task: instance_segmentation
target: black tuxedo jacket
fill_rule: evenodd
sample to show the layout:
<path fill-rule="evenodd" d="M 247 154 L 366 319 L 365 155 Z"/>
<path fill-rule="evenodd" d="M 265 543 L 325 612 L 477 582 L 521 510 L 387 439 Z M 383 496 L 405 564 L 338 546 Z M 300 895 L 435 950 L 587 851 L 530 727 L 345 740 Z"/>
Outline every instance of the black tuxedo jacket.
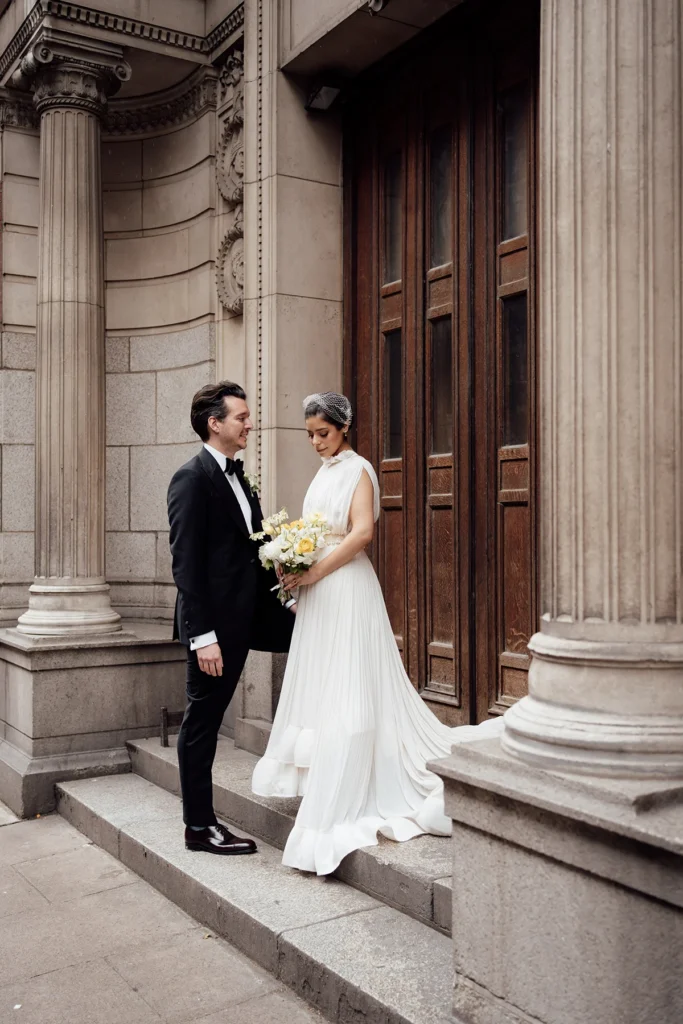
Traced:
<path fill-rule="evenodd" d="M 278 583 L 275 573 L 265 571 L 258 560 L 258 544 L 251 541 L 242 511 L 232 488 L 214 457 L 203 447 L 200 452 L 173 475 L 168 492 L 168 508 L 173 575 L 178 590 L 174 621 L 174 638 L 188 646 L 191 638 L 215 630 L 225 659 L 232 644 L 243 648 L 246 638 L 251 649 L 279 652 L 288 651 L 295 616 L 282 606 L 271 588 Z M 242 482 L 251 507 L 254 530 L 258 532 L 263 517 L 259 501 Z"/>

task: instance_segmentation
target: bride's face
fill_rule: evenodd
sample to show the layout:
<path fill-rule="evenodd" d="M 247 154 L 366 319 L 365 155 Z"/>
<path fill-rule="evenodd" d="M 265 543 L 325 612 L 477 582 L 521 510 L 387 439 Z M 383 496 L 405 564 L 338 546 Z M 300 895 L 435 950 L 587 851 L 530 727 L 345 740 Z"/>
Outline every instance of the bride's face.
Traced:
<path fill-rule="evenodd" d="M 320 416 L 306 418 L 306 427 L 310 441 L 318 455 L 323 458 L 330 457 L 337 452 L 344 442 L 344 435 L 343 430 L 330 423 Z"/>

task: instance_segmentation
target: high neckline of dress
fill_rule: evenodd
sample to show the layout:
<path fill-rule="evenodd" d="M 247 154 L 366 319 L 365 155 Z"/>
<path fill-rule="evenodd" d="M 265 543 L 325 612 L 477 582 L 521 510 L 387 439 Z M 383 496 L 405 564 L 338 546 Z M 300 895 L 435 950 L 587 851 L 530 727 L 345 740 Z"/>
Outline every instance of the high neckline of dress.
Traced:
<path fill-rule="evenodd" d="M 331 457 L 322 457 L 321 460 L 324 466 L 328 467 L 336 464 L 356 455 L 357 453 L 352 449 L 346 449 Z"/>

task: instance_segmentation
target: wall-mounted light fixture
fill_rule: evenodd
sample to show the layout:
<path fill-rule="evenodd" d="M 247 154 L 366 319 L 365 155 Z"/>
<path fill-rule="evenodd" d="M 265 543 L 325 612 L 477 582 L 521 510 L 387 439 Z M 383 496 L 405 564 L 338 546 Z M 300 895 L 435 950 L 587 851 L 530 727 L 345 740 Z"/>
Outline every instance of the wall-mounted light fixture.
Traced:
<path fill-rule="evenodd" d="M 390 0 L 368 0 L 368 7 L 370 15 L 379 13 L 386 5 Z"/>
<path fill-rule="evenodd" d="M 305 104 L 306 111 L 327 111 L 335 101 L 341 92 L 341 86 L 331 82 L 319 81 L 312 89 L 309 94 Z"/>

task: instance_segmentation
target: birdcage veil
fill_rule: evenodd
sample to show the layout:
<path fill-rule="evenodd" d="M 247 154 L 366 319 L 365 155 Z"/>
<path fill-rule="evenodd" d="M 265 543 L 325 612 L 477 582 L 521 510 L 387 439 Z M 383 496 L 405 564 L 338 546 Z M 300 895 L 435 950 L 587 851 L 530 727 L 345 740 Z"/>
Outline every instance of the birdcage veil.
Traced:
<path fill-rule="evenodd" d="M 353 418 L 353 412 L 351 404 L 346 396 L 332 392 L 311 394 L 304 399 L 303 404 L 305 417 L 323 414 L 341 426 L 350 426 Z"/>

